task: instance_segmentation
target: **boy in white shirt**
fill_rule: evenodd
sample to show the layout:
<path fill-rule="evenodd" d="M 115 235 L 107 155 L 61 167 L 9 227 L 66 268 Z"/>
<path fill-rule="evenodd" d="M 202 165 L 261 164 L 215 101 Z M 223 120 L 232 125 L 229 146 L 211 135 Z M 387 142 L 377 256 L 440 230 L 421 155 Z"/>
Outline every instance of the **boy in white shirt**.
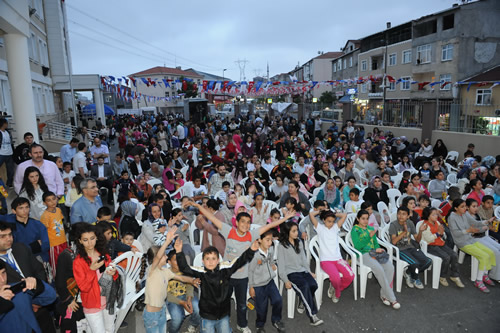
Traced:
<path fill-rule="evenodd" d="M 347 213 L 357 213 L 360 209 L 361 205 L 364 201 L 361 199 L 359 199 L 360 190 L 358 188 L 354 188 L 349 191 L 349 196 L 350 200 L 346 202 L 345 209 L 344 211 Z"/>
<path fill-rule="evenodd" d="M 71 183 L 76 174 L 75 173 L 72 169 L 72 163 L 70 162 L 64 162 L 63 165 L 63 171 L 62 176 L 63 180 L 66 190 L 66 192 L 69 192 L 71 189 Z"/>

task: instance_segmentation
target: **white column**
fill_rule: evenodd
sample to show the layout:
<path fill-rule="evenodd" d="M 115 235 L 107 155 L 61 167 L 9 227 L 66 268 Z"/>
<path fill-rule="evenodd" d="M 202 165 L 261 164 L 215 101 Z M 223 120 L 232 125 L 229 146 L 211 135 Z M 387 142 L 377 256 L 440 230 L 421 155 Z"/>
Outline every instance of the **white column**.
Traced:
<path fill-rule="evenodd" d="M 105 121 L 104 102 L 103 95 L 101 89 L 94 89 L 93 92 L 94 102 L 96 106 L 96 116 L 95 120 L 97 121 L 98 118 L 101 118 L 101 121 L 103 125 L 105 125 Z"/>
<path fill-rule="evenodd" d="M 32 85 L 28 48 L 28 41 L 27 37 L 21 34 L 14 33 L 4 34 L 9 81 L 11 89 L 11 94 L 16 133 L 18 143 L 22 139 L 25 132 L 32 132 L 37 139 L 38 135 L 38 127 L 36 121 L 36 117 Z"/>

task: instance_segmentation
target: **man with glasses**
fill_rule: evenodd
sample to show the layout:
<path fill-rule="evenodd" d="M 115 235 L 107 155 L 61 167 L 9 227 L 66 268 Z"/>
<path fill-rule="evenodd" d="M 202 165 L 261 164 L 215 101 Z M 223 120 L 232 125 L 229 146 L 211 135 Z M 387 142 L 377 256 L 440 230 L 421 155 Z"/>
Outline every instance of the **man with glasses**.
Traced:
<path fill-rule="evenodd" d="M 216 193 L 222 189 L 222 184 L 224 181 L 228 181 L 230 185 L 230 188 L 234 188 L 234 182 L 232 177 L 230 173 L 226 173 L 226 169 L 225 165 L 222 164 L 218 166 L 217 171 L 219 173 L 215 173 L 210 179 L 208 183 L 208 187 L 209 195 L 214 197 Z"/>
<path fill-rule="evenodd" d="M 97 210 L 103 206 L 102 202 L 99 196 L 99 190 L 97 184 L 95 180 L 91 178 L 86 178 L 79 184 L 83 194 L 78 200 L 76 200 L 71 208 L 70 219 L 72 225 L 79 222 L 94 223 L 97 219 Z"/>

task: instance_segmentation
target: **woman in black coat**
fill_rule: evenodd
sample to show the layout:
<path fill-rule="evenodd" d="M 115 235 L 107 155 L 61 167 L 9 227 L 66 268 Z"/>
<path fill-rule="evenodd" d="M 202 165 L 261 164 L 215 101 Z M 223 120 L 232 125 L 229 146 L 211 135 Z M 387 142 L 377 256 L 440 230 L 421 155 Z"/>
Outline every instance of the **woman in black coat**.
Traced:
<path fill-rule="evenodd" d="M 383 201 L 388 207 L 389 203 L 389 199 L 387 195 L 387 188 L 384 187 L 381 178 L 378 176 L 374 176 L 370 182 L 369 187 L 365 190 L 363 198 L 364 202 L 369 201 L 373 205 L 373 209 L 378 210 L 376 209 L 378 202 Z"/>

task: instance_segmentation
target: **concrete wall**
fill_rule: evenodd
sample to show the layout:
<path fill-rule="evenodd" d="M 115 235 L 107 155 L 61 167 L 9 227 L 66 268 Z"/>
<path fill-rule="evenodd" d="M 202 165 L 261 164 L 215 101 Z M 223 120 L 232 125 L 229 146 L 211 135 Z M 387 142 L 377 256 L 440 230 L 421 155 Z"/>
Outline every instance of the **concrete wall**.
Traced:
<path fill-rule="evenodd" d="M 466 151 L 468 143 L 473 143 L 475 146 L 475 153 L 482 156 L 492 155 L 495 156 L 500 154 L 500 136 L 493 136 L 476 134 L 442 131 L 434 130 L 432 133 L 432 144 L 434 145 L 437 139 L 442 139 L 449 151 L 458 151 L 460 154 L 460 158 L 464 158 L 462 154 Z M 408 128 L 400 127 L 382 126 L 368 125 L 364 124 L 365 133 L 372 132 L 373 128 L 377 127 L 385 132 L 390 131 L 396 136 L 406 136 L 407 140 L 411 141 L 417 137 L 421 143 L 421 137 L 422 129 L 418 128 Z M 322 127 L 324 133 L 332 124 L 323 122 Z"/>

